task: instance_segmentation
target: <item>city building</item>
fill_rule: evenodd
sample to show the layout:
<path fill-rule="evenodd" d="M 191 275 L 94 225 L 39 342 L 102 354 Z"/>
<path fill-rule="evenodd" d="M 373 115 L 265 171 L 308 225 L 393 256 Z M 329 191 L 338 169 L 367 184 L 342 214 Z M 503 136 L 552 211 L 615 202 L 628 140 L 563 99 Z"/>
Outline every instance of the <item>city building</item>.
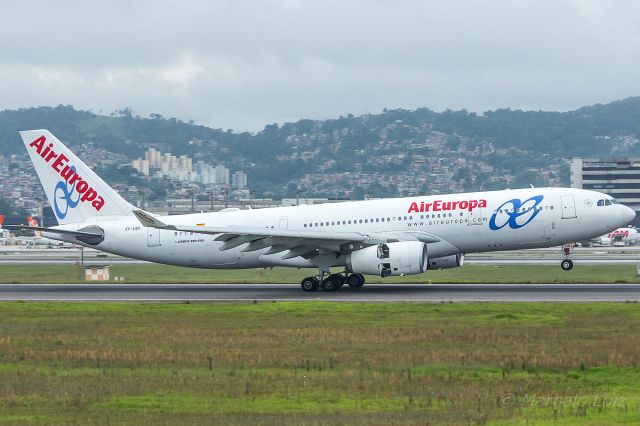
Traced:
<path fill-rule="evenodd" d="M 215 178 L 214 182 L 212 183 L 219 184 L 229 185 L 230 181 L 229 175 L 230 177 L 229 169 L 222 165 L 219 165 L 214 168 Z"/>
<path fill-rule="evenodd" d="M 611 195 L 619 201 L 640 213 L 640 157 L 634 158 L 618 158 L 614 159 L 596 158 L 572 158 L 570 166 L 570 179 L 571 187 L 594 190 Z"/>
<path fill-rule="evenodd" d="M 132 167 L 136 170 L 141 173 L 145 176 L 149 176 L 150 172 L 150 164 L 149 160 L 145 159 L 136 159 L 132 161 Z"/>
<path fill-rule="evenodd" d="M 247 186 L 247 174 L 241 171 L 237 171 L 233 173 L 232 178 L 232 187 L 236 189 L 245 189 Z"/>

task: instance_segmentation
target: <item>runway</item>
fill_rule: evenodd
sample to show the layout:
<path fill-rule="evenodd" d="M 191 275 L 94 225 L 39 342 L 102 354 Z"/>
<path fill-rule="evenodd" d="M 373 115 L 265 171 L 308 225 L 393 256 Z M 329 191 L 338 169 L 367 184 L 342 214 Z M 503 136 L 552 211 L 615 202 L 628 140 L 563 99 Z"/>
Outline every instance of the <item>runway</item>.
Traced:
<path fill-rule="evenodd" d="M 81 284 L 67 285 L 45 284 L 2 284 L 0 288 L 0 301 L 87 301 L 196 302 L 219 301 L 322 301 L 345 302 L 509 302 L 528 301 L 551 302 L 640 301 L 640 284 L 463 284 L 393 285 L 372 284 L 359 289 L 344 287 L 338 292 L 317 292 L 305 293 L 296 284 L 208 284 L 186 285 L 156 284 Z"/>

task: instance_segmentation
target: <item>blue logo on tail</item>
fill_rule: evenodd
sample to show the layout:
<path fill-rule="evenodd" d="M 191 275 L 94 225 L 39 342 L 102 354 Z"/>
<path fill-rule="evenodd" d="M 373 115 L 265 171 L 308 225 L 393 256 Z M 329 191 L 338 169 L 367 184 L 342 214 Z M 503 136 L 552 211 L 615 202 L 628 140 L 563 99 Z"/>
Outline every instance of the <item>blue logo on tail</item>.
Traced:
<path fill-rule="evenodd" d="M 76 182 L 70 186 L 67 181 L 61 180 L 56 186 L 54 192 L 54 212 L 59 220 L 63 220 L 67 215 L 70 209 L 76 208 L 79 204 L 81 195 L 76 192 L 77 197 L 73 197 L 75 190 Z M 75 166 L 71 167 L 75 174 L 76 169 Z M 69 175 L 73 177 L 73 174 Z"/>
<path fill-rule="evenodd" d="M 542 195 L 537 195 L 523 201 L 519 199 L 514 199 L 507 201 L 498 207 L 491 217 L 489 223 L 490 229 L 495 231 L 503 228 L 508 225 L 511 229 L 518 229 L 523 227 L 532 221 L 537 216 L 541 209 L 537 207 L 545 197 Z M 504 215 L 508 216 L 505 219 Z M 520 221 L 518 219 L 522 217 Z"/>

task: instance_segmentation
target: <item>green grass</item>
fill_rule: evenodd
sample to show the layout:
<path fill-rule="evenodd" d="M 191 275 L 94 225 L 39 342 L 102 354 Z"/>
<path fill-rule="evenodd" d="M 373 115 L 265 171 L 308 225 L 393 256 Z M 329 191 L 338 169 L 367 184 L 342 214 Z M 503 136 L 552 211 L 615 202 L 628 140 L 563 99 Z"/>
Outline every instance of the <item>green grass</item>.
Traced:
<path fill-rule="evenodd" d="M 563 271 L 558 265 L 517 265 L 501 266 L 467 265 L 460 268 L 430 271 L 424 274 L 402 277 L 389 277 L 384 279 L 367 275 L 367 283 L 633 283 L 640 282 L 635 265 L 577 265 L 572 271 Z M 124 276 L 127 283 L 299 283 L 303 277 L 317 274 L 315 270 L 284 268 L 233 270 L 213 270 L 186 268 L 162 265 L 149 264 L 119 265 L 112 266 L 112 276 Z M 0 269 L 0 283 L 82 283 L 80 267 L 72 265 L 2 265 Z"/>
<path fill-rule="evenodd" d="M 636 303 L 510 303 L 500 304 L 340 303 L 226 303 L 204 304 L 63 303 L 14 303 L 0 304 L 0 424 L 30 423 L 243 424 L 438 424 L 442 423 L 469 424 L 637 424 L 640 420 L 640 309 Z"/>

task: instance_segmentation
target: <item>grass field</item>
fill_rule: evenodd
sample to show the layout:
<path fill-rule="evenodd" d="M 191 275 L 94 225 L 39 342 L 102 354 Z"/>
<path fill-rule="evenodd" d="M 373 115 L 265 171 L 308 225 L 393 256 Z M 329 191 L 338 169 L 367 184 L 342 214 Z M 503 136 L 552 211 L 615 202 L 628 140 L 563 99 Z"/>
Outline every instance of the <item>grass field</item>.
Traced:
<path fill-rule="evenodd" d="M 384 279 L 367 276 L 367 283 L 551 283 L 631 283 L 640 282 L 635 265 L 577 265 L 572 271 L 564 271 L 557 265 L 519 265 L 500 266 L 466 265 L 460 268 L 430 271 L 424 274 L 404 277 L 389 277 Z M 211 270 L 187 268 L 150 264 L 116 265 L 112 267 L 112 276 L 124 276 L 126 283 L 299 283 L 303 277 L 315 275 L 317 270 L 284 268 L 235 270 Z M 80 267 L 72 265 L 26 265 L 14 266 L 2 265 L 0 269 L 0 283 L 82 283 Z"/>
<path fill-rule="evenodd" d="M 429 423 L 498 424 L 639 424 L 640 412 L 640 310 L 637 304 L 362 304 L 306 303 L 133 304 L 117 303 L 5 303 L 0 306 L 0 423 L 271 424 L 425 424 Z"/>

